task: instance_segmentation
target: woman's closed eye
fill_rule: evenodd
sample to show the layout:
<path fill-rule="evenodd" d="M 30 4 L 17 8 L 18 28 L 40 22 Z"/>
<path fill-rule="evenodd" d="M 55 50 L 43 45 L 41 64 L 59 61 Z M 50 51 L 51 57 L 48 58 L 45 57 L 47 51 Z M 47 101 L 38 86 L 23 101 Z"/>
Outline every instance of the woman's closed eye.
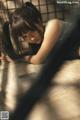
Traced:
<path fill-rule="evenodd" d="M 26 42 L 26 39 L 29 43 L 32 39 L 33 38 L 35 38 L 34 34 L 30 33 L 26 33 L 28 34 L 23 34 L 23 38 Z"/>
<path fill-rule="evenodd" d="M 28 35 L 27 34 L 23 34 L 23 37 L 24 39 L 28 37 Z"/>

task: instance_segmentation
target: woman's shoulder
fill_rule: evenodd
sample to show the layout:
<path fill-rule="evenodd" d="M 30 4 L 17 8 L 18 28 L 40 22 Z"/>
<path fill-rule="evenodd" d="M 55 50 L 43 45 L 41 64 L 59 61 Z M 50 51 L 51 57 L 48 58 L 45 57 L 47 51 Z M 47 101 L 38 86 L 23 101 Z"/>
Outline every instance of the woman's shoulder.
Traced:
<path fill-rule="evenodd" d="M 54 19 L 52 19 L 47 22 L 47 25 L 52 24 L 58 24 L 62 23 L 62 21 L 56 18 Z"/>
<path fill-rule="evenodd" d="M 63 24 L 61 20 L 57 19 L 52 19 L 48 21 L 46 25 L 45 30 L 49 30 L 48 29 L 52 31 L 54 28 L 58 28 L 61 29 Z"/>
<path fill-rule="evenodd" d="M 54 19 L 52 19 L 47 22 L 46 27 L 47 28 L 50 26 L 56 26 L 54 27 L 62 26 L 63 22 L 63 21 L 56 18 Z"/>

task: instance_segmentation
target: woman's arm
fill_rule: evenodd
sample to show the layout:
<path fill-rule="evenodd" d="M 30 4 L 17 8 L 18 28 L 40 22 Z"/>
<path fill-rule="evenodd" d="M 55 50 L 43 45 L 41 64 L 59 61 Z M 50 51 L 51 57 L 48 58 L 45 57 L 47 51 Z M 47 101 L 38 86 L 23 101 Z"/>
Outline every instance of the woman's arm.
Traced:
<path fill-rule="evenodd" d="M 37 54 L 31 57 L 26 57 L 24 58 L 30 62 L 30 63 L 34 64 L 38 64 L 42 63 L 50 52 L 54 46 L 56 42 L 57 41 L 61 31 L 61 28 L 62 24 L 60 20 L 55 19 L 50 21 L 49 21 L 45 31 L 44 38 L 43 42 L 42 43 L 41 47 L 37 53 Z"/>

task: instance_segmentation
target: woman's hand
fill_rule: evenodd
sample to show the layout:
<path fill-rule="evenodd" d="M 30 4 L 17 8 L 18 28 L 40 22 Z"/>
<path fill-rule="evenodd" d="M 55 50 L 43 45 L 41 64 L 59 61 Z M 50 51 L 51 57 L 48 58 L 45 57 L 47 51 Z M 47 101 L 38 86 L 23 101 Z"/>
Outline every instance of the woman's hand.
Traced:
<path fill-rule="evenodd" d="M 32 56 L 25 56 L 24 59 L 26 62 L 31 63 L 31 60 Z"/>
<path fill-rule="evenodd" d="M 33 64 L 40 64 L 40 62 L 37 57 L 37 55 L 32 55 L 34 56 L 25 56 L 24 59 L 26 62 Z"/>

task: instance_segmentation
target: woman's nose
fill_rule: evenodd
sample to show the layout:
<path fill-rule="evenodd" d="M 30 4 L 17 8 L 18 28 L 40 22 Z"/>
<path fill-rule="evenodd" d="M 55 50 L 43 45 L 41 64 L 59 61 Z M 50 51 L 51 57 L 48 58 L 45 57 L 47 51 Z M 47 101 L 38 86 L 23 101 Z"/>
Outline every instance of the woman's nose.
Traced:
<path fill-rule="evenodd" d="M 35 39 L 35 37 L 31 37 L 31 41 L 34 41 Z"/>

